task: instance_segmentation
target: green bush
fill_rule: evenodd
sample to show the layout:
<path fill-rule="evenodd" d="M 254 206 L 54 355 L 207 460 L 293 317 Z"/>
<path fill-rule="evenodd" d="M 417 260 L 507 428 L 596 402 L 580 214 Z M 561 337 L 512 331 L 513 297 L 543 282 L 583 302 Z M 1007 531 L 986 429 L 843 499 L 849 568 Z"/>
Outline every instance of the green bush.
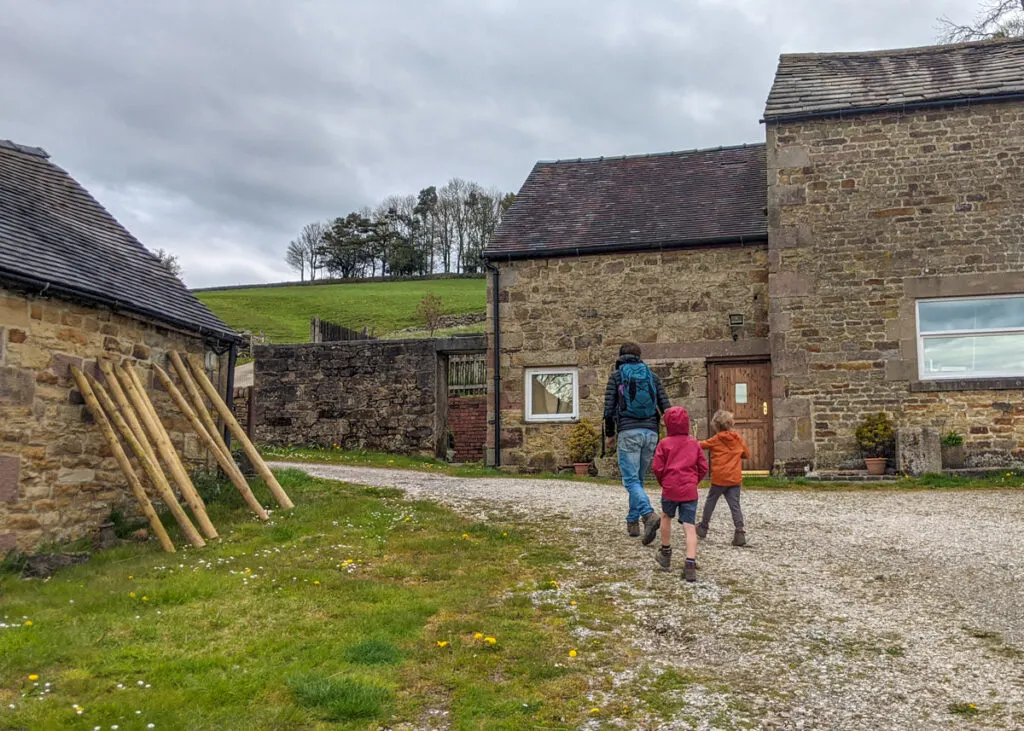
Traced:
<path fill-rule="evenodd" d="M 964 436 L 954 430 L 951 430 L 942 436 L 941 442 L 942 446 L 951 447 L 962 446 L 964 442 Z"/>
<path fill-rule="evenodd" d="M 586 419 L 582 419 L 571 428 L 568 440 L 569 460 L 575 464 L 589 463 L 593 461 L 600 447 L 600 438 L 592 423 Z"/>
<path fill-rule="evenodd" d="M 865 417 L 855 431 L 855 438 L 858 445 L 865 457 L 887 457 L 892 454 L 895 443 L 895 431 L 891 420 L 885 413 L 879 412 Z"/>

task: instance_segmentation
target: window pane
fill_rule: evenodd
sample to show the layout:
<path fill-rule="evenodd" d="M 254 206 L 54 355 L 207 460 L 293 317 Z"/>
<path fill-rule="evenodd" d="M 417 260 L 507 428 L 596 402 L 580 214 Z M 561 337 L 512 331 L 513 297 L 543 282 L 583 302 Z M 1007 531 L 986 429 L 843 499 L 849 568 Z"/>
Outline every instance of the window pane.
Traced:
<path fill-rule="evenodd" d="M 963 330 L 1024 328 L 1024 297 L 1008 297 L 1006 298 L 983 298 L 968 300 L 957 300 L 926 302 L 919 303 L 920 328 L 922 333 Z"/>
<path fill-rule="evenodd" d="M 573 373 L 561 373 L 559 374 L 532 374 L 531 379 L 532 415 L 571 415 L 573 411 Z"/>
<path fill-rule="evenodd" d="M 927 338 L 923 340 L 924 360 L 922 367 L 922 375 L 935 377 L 960 377 L 964 378 L 993 376 L 1016 377 L 1024 376 L 1024 333 L 1016 334 L 938 338 Z"/>

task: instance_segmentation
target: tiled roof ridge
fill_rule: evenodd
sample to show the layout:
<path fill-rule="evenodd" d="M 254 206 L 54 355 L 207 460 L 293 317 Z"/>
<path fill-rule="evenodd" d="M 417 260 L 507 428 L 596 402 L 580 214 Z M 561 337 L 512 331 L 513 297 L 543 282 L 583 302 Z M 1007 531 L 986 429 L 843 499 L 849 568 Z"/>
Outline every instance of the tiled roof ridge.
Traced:
<path fill-rule="evenodd" d="M 946 44 L 938 44 L 890 49 L 880 49 L 860 51 L 842 51 L 787 53 L 780 54 L 780 59 L 793 60 L 805 59 L 816 60 L 827 58 L 839 58 L 852 57 L 859 58 L 918 55 L 932 55 L 971 48 L 977 48 L 998 45 L 1024 45 L 1024 38 L 995 38 L 983 40 Z"/>
<path fill-rule="evenodd" d="M 653 153 L 642 153 L 607 156 L 551 159 L 547 160 L 539 160 L 535 165 L 550 165 L 584 163 L 593 163 L 614 161 L 665 157 L 680 156 L 758 148 L 765 148 L 767 143 L 761 142 L 743 143 L 731 145 L 668 151 Z"/>
<path fill-rule="evenodd" d="M 43 148 L 19 144 L 11 140 L 0 138 L 0 148 L 4 148 L 45 159 L 49 159 L 50 155 Z"/>

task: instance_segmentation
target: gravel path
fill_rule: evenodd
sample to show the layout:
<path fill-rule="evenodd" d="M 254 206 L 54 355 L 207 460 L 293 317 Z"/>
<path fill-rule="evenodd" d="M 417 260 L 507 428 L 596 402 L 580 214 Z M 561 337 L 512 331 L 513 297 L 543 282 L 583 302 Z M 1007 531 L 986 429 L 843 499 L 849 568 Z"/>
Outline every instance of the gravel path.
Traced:
<path fill-rule="evenodd" d="M 744 491 L 749 547 L 732 548 L 729 510 L 721 500 L 708 538 L 699 545 L 700 582 L 691 585 L 681 581 L 677 570 L 665 574 L 654 569 L 653 550 L 624 535 L 625 492 L 621 487 L 555 480 L 457 478 L 416 472 L 326 465 L 275 465 L 298 468 L 318 477 L 403 489 L 411 497 L 437 500 L 469 515 L 505 513 L 562 526 L 569 515 L 578 546 L 574 583 L 579 590 L 610 594 L 634 618 L 634 625 L 615 630 L 643 652 L 655 669 L 673 668 L 696 680 L 677 694 L 681 712 L 664 728 L 823 728 L 868 729 L 1024 728 L 1024 491 Z M 970 717 L 950 711 L 957 703 L 974 704 L 979 714 Z M 613 679 L 625 689 L 638 680 L 627 672 Z M 681 531 L 672 540 L 681 548 Z"/>

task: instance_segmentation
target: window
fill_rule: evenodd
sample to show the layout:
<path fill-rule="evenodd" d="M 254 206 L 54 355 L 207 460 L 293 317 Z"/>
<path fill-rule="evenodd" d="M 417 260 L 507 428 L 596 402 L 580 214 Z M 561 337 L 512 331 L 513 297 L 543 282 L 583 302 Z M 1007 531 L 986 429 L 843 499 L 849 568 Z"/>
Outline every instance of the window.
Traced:
<path fill-rule="evenodd" d="M 1024 295 L 1017 295 L 917 301 L 919 377 L 923 380 L 993 378 L 1024 378 Z"/>
<path fill-rule="evenodd" d="M 559 368 L 555 369 L 527 369 L 526 374 L 525 393 L 526 421 L 574 421 L 578 416 L 578 371 L 573 368 Z"/>

